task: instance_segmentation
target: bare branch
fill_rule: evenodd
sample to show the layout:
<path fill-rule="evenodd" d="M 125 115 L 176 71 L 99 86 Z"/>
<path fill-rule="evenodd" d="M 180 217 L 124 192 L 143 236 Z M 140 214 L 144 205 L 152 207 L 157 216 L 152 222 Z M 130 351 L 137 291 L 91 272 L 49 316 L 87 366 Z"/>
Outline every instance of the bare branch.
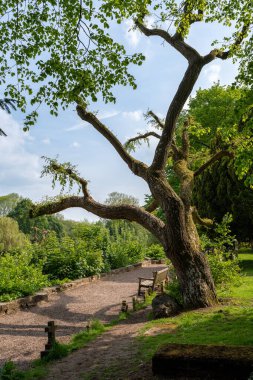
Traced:
<path fill-rule="evenodd" d="M 194 177 L 198 176 L 199 175 L 212 164 L 216 161 L 221 159 L 221 158 L 226 156 L 232 158 L 234 157 L 234 154 L 228 151 L 222 151 L 218 152 L 209 160 L 194 172 Z"/>
<path fill-rule="evenodd" d="M 128 148 L 132 143 L 139 142 L 141 140 L 146 140 L 150 137 L 154 137 L 158 139 L 160 139 L 161 136 L 155 132 L 151 131 L 144 134 L 140 134 L 137 136 L 130 139 L 125 143 L 125 147 Z"/>
<path fill-rule="evenodd" d="M 250 27 L 250 23 L 245 23 L 241 31 L 238 35 L 238 36 L 234 42 L 227 51 L 222 51 L 218 49 L 213 49 L 210 53 L 203 57 L 204 63 L 204 64 L 208 64 L 216 58 L 220 58 L 219 59 L 225 60 L 231 56 L 234 50 L 236 50 L 247 36 Z"/>
<path fill-rule="evenodd" d="M 118 153 L 122 159 L 126 162 L 131 171 L 135 174 L 145 179 L 146 177 L 147 166 L 142 162 L 135 159 L 126 151 L 124 147 L 121 143 L 111 131 L 91 112 L 87 112 L 85 106 L 78 104 L 76 108 L 77 112 L 81 119 L 89 123 L 100 133 L 108 140 Z"/>
<path fill-rule="evenodd" d="M 188 129 L 189 126 L 191 121 L 190 122 L 190 118 L 188 116 L 187 120 L 185 120 L 182 133 L 182 153 L 185 160 L 188 160 L 189 151 L 190 145 Z"/>
<path fill-rule="evenodd" d="M 201 218 L 198 212 L 196 207 L 194 206 L 191 207 L 192 215 L 194 222 L 198 224 L 206 227 L 209 228 L 213 227 L 214 223 L 214 221 L 208 218 Z"/>
<path fill-rule="evenodd" d="M 161 120 L 153 111 L 149 110 L 147 114 L 147 116 L 150 116 L 154 121 L 157 125 L 159 127 L 162 129 L 164 129 L 164 124 Z"/>
<path fill-rule="evenodd" d="M 6 137 L 7 136 L 5 132 L 0 128 L 0 136 L 5 136 Z"/>
<path fill-rule="evenodd" d="M 69 168 L 64 168 L 60 165 L 55 162 L 51 164 L 51 166 L 54 171 L 59 173 L 64 171 L 67 176 L 71 178 L 78 183 L 79 183 L 82 189 L 84 196 L 88 196 L 87 185 L 89 183 L 77 174 L 73 172 L 74 171 Z"/>
<path fill-rule="evenodd" d="M 201 58 L 199 54 L 196 50 L 186 43 L 180 38 L 178 38 L 178 35 L 172 36 L 166 31 L 162 29 L 157 28 L 151 29 L 148 28 L 143 24 L 140 21 L 136 20 L 135 23 L 138 28 L 147 36 L 158 36 L 162 38 L 167 42 L 179 52 L 190 62 L 199 58 Z"/>

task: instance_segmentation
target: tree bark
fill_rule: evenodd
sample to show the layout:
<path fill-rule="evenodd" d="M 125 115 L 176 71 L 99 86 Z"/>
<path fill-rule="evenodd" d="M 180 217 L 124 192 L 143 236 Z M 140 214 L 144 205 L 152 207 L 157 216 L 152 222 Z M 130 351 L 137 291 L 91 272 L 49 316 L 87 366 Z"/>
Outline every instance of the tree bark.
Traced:
<path fill-rule="evenodd" d="M 180 286 L 183 298 L 184 306 L 187 309 L 193 309 L 201 307 L 208 307 L 217 304 L 217 299 L 214 284 L 206 258 L 203 253 L 188 249 L 178 254 L 179 251 L 186 245 L 186 241 L 182 240 L 181 242 L 178 241 L 173 243 L 173 247 L 170 246 L 170 248 L 166 253 L 170 259 L 174 267 Z"/>
<path fill-rule="evenodd" d="M 153 197 L 157 199 L 164 213 L 166 219 L 164 235 L 165 235 L 165 245 L 162 241 L 167 257 L 172 261 L 181 289 L 185 308 L 192 309 L 201 307 L 214 306 L 217 302 L 217 298 L 214 284 L 207 260 L 204 254 L 200 250 L 198 234 L 193 220 L 191 208 L 175 193 L 166 180 L 165 173 L 161 172 L 155 174 L 149 171 L 148 181 Z"/>
<path fill-rule="evenodd" d="M 183 210 L 177 210 L 174 204 L 174 210 L 170 209 L 171 221 L 170 225 L 166 224 L 166 237 L 168 240 L 165 249 L 166 254 L 173 264 L 181 289 L 185 308 L 194 308 L 212 306 L 216 304 L 217 300 L 214 283 L 205 254 L 200 249 L 199 244 L 199 240 L 196 228 L 191 216 L 192 215 L 185 215 Z"/>

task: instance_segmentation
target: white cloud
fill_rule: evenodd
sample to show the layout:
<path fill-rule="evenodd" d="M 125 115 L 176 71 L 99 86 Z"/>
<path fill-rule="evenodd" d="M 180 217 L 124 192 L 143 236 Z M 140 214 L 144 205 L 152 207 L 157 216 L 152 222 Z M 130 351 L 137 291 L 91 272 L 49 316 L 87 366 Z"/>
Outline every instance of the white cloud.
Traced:
<path fill-rule="evenodd" d="M 99 120 L 102 120 L 111 118 L 116 116 L 120 114 L 120 111 L 112 110 L 110 111 L 104 111 L 98 112 L 97 116 Z M 82 120 L 81 122 L 74 125 L 70 127 L 65 129 L 65 131 L 70 132 L 80 130 L 84 128 L 85 126 L 90 125 Z"/>
<path fill-rule="evenodd" d="M 71 146 L 71 147 L 75 148 L 79 148 L 81 145 L 77 142 L 76 141 L 72 143 Z"/>
<path fill-rule="evenodd" d="M 124 22 L 125 36 L 126 40 L 127 40 L 130 45 L 130 46 L 135 47 L 137 46 L 139 42 L 141 37 L 141 33 L 136 29 L 132 29 L 134 28 L 134 24 L 132 20 L 127 20 Z"/>
<path fill-rule="evenodd" d="M 48 145 L 52 142 L 51 141 L 49 138 L 46 138 L 42 140 L 42 143 Z"/>
<path fill-rule="evenodd" d="M 204 69 L 204 74 L 209 82 L 211 83 L 216 82 L 220 79 L 221 66 L 217 64 L 213 64 L 210 66 L 205 70 Z"/>
<path fill-rule="evenodd" d="M 145 25 L 149 28 L 154 28 L 155 26 L 155 18 L 152 16 L 148 16 L 150 17 L 146 17 L 145 20 Z"/>
<path fill-rule="evenodd" d="M 98 119 L 102 120 L 111 118 L 116 116 L 120 114 L 120 111 L 116 111 L 112 110 L 113 111 L 107 111 L 99 113 L 98 114 Z"/>
<path fill-rule="evenodd" d="M 137 110 L 135 111 L 123 112 L 122 114 L 124 118 L 128 118 L 129 119 L 137 122 L 141 120 L 143 116 L 143 111 L 139 110 Z"/>
<path fill-rule="evenodd" d="M 65 129 L 65 131 L 69 132 L 78 130 L 83 129 L 84 126 L 88 124 L 87 123 L 81 122 L 79 123 L 74 125 L 70 127 Z"/>
<path fill-rule="evenodd" d="M 0 123 L 1 127 L 7 135 L 7 137 L 0 137 L 0 150 L 1 154 L 0 167 L 0 182 L 4 185 L 18 184 L 19 182 L 30 183 L 40 177 L 40 169 L 39 156 L 29 152 L 26 146 L 26 141 L 30 141 L 30 137 L 23 132 L 21 126 L 14 120 L 12 116 L 1 110 L 0 111 Z"/>

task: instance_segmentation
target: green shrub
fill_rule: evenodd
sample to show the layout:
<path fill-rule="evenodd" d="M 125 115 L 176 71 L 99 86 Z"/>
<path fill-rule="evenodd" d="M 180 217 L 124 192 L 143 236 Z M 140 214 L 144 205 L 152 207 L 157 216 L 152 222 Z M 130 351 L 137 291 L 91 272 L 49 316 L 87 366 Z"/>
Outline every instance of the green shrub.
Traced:
<path fill-rule="evenodd" d="M 37 264 L 40 259 L 43 263 L 43 273 L 48 275 L 49 279 L 54 282 L 58 280 L 62 281 L 67 279 L 72 280 L 100 273 L 104 268 L 102 253 L 100 250 L 88 251 L 86 242 L 80 239 L 73 239 L 69 237 L 65 237 L 60 240 L 57 237 L 55 233 L 50 233 L 41 244 L 36 244 L 35 248 L 36 254 L 34 259 Z"/>
<path fill-rule="evenodd" d="M 231 251 L 235 237 L 231 233 L 230 225 L 232 221 L 232 216 L 228 213 L 224 215 L 221 223 L 217 224 L 212 232 L 212 241 L 206 234 L 202 234 L 201 239 L 202 250 L 203 249 L 210 252 L 207 256 L 209 264 L 216 288 L 221 291 L 227 290 L 234 285 L 239 285 L 241 282 L 240 269 L 239 265 L 238 260 L 234 258 Z"/>
<path fill-rule="evenodd" d="M 155 260 L 163 259 L 167 257 L 166 256 L 164 250 L 162 246 L 158 244 L 152 244 L 150 247 L 146 248 L 145 252 L 145 256 Z"/>
<path fill-rule="evenodd" d="M 52 254 L 48 256 L 43 268 L 43 273 L 47 274 L 50 280 L 62 280 L 67 279 L 72 280 L 84 277 L 86 276 L 87 264 L 86 259 L 82 258 L 75 257 L 77 256 L 73 254 L 68 254 L 60 252 L 59 254 Z"/>
<path fill-rule="evenodd" d="M 114 269 L 122 267 L 142 261 L 144 258 L 144 250 L 142 246 L 139 242 L 135 241 L 123 241 L 119 239 L 119 240 L 111 243 L 108 248 L 107 260 L 111 268 Z"/>
<path fill-rule="evenodd" d="M 98 251 L 89 252 L 85 252 L 84 257 L 86 261 L 86 276 L 88 276 L 101 273 L 104 268 L 104 264 L 103 259 L 102 252 L 97 250 Z"/>
<path fill-rule="evenodd" d="M 223 255 L 213 254 L 208 254 L 208 260 L 214 281 L 215 284 L 218 289 L 225 290 L 229 289 L 232 286 L 241 284 L 240 268 L 239 265 L 238 260 L 224 260 Z"/>
<path fill-rule="evenodd" d="M 67 345 L 56 342 L 55 342 L 50 350 L 46 356 L 42 359 L 44 362 L 48 362 L 60 359 L 67 356 L 69 352 L 68 346 Z"/>
<path fill-rule="evenodd" d="M 31 252 L 26 252 L 22 251 L 15 251 L 15 254 L 8 253 L 0 257 L 0 301 L 6 301 L 31 294 L 32 294 L 44 286 L 47 286 L 49 283 L 47 276 L 43 275 L 41 266 L 36 267 L 31 263 L 32 257 Z"/>
<path fill-rule="evenodd" d="M 20 371 L 17 370 L 15 364 L 11 361 L 9 361 L 5 363 L 1 369 L 0 367 L 0 380 L 19 380 L 24 379 L 24 374 Z"/>

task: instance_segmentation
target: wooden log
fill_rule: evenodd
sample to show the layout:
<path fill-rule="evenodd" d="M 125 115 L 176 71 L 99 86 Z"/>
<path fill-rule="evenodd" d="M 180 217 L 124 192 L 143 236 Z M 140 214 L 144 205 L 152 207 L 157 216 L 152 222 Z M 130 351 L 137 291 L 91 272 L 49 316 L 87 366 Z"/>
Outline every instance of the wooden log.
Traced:
<path fill-rule="evenodd" d="M 162 347 L 152 358 L 152 369 L 154 375 L 160 375 L 175 379 L 180 378 L 194 379 L 231 380 L 247 380 L 253 370 L 253 346 L 225 346 L 203 345 L 170 344 Z"/>

